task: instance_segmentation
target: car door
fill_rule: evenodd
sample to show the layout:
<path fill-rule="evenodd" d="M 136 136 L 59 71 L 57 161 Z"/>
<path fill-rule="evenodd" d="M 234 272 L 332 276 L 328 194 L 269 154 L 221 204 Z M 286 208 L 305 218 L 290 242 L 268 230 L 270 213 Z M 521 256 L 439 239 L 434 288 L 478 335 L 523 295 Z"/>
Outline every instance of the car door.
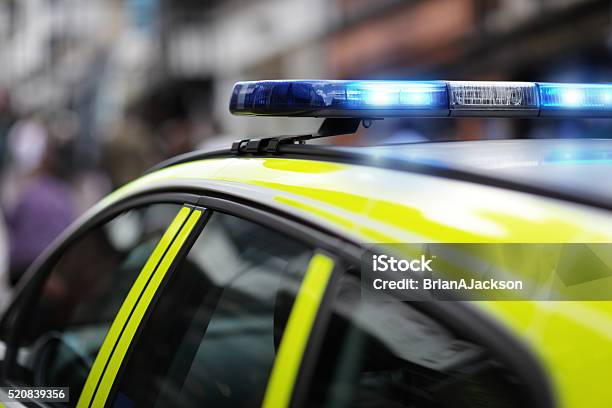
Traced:
<path fill-rule="evenodd" d="M 290 402 L 293 388 L 296 383 L 311 329 L 335 265 L 333 257 L 312 245 L 280 231 L 280 225 L 266 225 L 261 218 L 258 222 L 219 211 L 212 211 L 203 230 L 185 255 L 167 275 L 156 297 L 150 304 L 136 336 L 117 365 L 121 367 L 108 382 L 112 387 L 96 391 L 92 406 L 137 407 L 189 407 L 212 406 L 219 407 L 284 406 Z"/>
<path fill-rule="evenodd" d="M 302 380 L 294 393 L 292 406 L 318 407 L 407 407 L 430 408 L 512 407 L 554 407 L 550 385 L 540 364 L 519 339 L 465 302 L 445 301 L 404 301 L 387 292 L 376 292 L 360 280 L 358 272 L 349 270 L 335 280 L 326 304 L 319 319 L 313 352 L 304 357 L 313 363 L 302 374 Z M 364 262 L 372 258 L 365 257 Z"/>
<path fill-rule="evenodd" d="M 83 389 L 87 389 L 89 379 L 96 362 L 104 362 L 109 350 L 114 348 L 118 335 L 132 314 L 132 309 L 157 266 L 172 248 L 178 237 L 189 225 L 196 211 L 192 208 L 182 205 L 182 197 L 157 195 L 129 201 L 108 209 L 105 213 L 95 215 L 58 244 L 56 249 L 49 252 L 4 318 L 2 338 L 6 351 L 2 366 L 3 386 L 20 387 L 69 387 L 69 401 L 40 403 L 49 406 L 75 406 Z"/>

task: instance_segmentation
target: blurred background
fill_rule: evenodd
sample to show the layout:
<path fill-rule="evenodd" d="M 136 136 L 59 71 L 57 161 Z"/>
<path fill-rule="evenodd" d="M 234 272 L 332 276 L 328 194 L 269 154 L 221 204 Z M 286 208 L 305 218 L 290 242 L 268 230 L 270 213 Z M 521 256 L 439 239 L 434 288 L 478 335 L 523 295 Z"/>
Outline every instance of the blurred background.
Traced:
<path fill-rule="evenodd" d="M 232 85 L 237 80 L 291 78 L 378 79 L 455 79 L 608 82 L 612 76 L 612 2 L 596 0 L 254 0 L 0 0 L 0 205 L 0 267 L 7 287 L 0 290 L 0 304 L 10 286 L 50 241 L 77 216 L 112 189 L 136 177 L 158 161 L 193 149 L 227 147 L 234 139 L 315 131 L 320 121 L 315 119 L 280 119 L 232 117 L 227 110 Z M 493 138 L 608 137 L 612 134 L 611 121 L 561 120 L 458 119 L 454 120 L 384 120 L 352 137 L 335 138 L 333 143 L 362 144 L 407 141 Z"/>

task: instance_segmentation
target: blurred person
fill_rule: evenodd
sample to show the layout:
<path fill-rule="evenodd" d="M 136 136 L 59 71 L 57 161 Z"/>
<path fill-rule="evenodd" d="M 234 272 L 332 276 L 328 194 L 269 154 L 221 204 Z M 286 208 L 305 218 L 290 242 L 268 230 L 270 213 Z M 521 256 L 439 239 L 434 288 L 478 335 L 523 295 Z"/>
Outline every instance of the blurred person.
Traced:
<path fill-rule="evenodd" d="M 111 191 L 111 184 L 107 174 L 101 169 L 97 160 L 90 160 L 85 163 L 81 160 L 77 160 L 80 154 L 76 151 L 77 139 L 81 130 L 81 121 L 77 113 L 69 109 L 58 109 L 49 116 L 49 124 L 48 128 L 52 139 L 57 143 L 59 153 L 64 159 L 60 164 L 59 170 L 64 177 L 69 178 L 73 193 L 75 206 L 78 214 L 83 213 Z"/>
<path fill-rule="evenodd" d="M 4 215 L 0 211 L 0 311 L 4 310 L 10 295 L 9 280 L 8 276 L 9 266 L 9 241 L 7 227 L 4 219 Z M 16 119 L 12 109 L 9 95 L 7 91 L 0 89 L 0 172 L 4 171 L 5 160 L 7 155 L 6 150 L 8 135 Z"/>
<path fill-rule="evenodd" d="M 104 149 L 104 156 L 103 160 L 105 169 L 108 171 L 113 187 L 118 187 L 140 176 L 148 169 L 160 161 L 162 157 L 159 142 L 153 135 L 146 123 L 142 120 L 134 109 L 129 109 L 126 114 L 123 120 L 112 134 Z"/>
<path fill-rule="evenodd" d="M 192 151 L 194 150 L 195 146 L 192 133 L 192 127 L 190 121 L 186 118 L 172 118 L 163 123 L 161 130 L 161 135 L 164 148 L 164 158 L 168 158 Z"/>
<path fill-rule="evenodd" d="M 3 216 L 0 216 L 0 312 L 2 312 L 8 304 L 11 292 L 9 282 L 9 241 L 7 228 Z"/>
<path fill-rule="evenodd" d="M 9 133 L 8 146 L 14 196 L 11 200 L 7 212 L 7 222 L 10 240 L 9 251 L 9 271 L 10 283 L 14 285 L 30 265 L 42 252 L 76 217 L 70 185 L 60 175 L 60 164 L 65 158 L 60 157 L 58 145 L 50 136 L 44 124 L 36 115 L 31 115 L 16 123 Z"/>
<path fill-rule="evenodd" d="M 6 156 L 6 150 L 7 140 L 9 132 L 15 121 L 15 115 L 12 109 L 9 94 L 4 90 L 0 89 L 0 169 L 3 168 Z"/>
<path fill-rule="evenodd" d="M 2 175 L 2 190 L 1 192 L 2 204 L 5 209 L 11 209 L 15 207 L 19 196 L 26 183 L 32 174 L 39 165 L 44 152 L 47 135 L 43 125 L 37 115 L 32 113 L 28 113 L 18 120 L 14 124 L 9 130 L 7 137 L 7 158 Z"/>
<path fill-rule="evenodd" d="M 200 141 L 197 145 L 195 149 L 212 151 L 217 150 L 225 149 L 232 145 L 232 143 L 241 138 L 233 134 L 221 132 L 221 127 L 218 122 L 213 116 L 207 116 L 196 122 L 196 132 L 199 136 Z"/>

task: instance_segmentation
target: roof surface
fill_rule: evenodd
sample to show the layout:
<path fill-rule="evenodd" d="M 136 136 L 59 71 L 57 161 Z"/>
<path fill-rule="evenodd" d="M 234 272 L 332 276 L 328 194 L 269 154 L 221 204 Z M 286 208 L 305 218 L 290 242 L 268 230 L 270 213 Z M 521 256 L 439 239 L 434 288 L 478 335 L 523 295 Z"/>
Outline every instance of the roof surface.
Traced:
<path fill-rule="evenodd" d="M 612 209 L 612 183 L 606 182 L 612 174 L 612 140 L 596 139 L 533 139 L 529 140 L 500 140 L 401 144 L 366 147 L 343 147 L 313 144 L 282 144 L 276 153 L 236 154 L 227 149 L 218 151 L 195 151 L 169 160 L 156 166 L 153 170 L 198 160 L 227 157 L 306 159 L 357 164 L 403 171 L 409 173 L 433 175 L 449 179 L 469 181 L 482 185 L 486 185 L 558 198 L 608 209 Z"/>
<path fill-rule="evenodd" d="M 612 201 L 612 140 L 576 139 L 533 139 L 529 140 L 498 140 L 409 144 L 359 148 L 360 151 L 377 156 L 444 167 L 452 168 L 528 185 L 566 192 L 578 196 L 596 197 L 601 200 Z"/>

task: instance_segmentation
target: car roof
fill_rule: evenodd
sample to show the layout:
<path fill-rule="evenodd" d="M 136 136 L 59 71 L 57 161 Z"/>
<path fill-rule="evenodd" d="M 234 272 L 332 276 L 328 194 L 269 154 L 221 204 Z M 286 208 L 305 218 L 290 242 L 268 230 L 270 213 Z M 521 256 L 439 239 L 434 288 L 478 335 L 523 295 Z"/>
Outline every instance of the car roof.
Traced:
<path fill-rule="evenodd" d="M 606 201 L 612 201 L 612 184 L 610 180 L 612 173 L 612 140 L 598 139 L 525 139 L 521 140 L 495 140 L 425 143 L 390 145 L 358 148 L 362 151 L 374 157 L 390 158 L 403 161 L 456 169 L 518 183 L 551 190 L 568 192 L 576 196 L 591 197 Z"/>
<path fill-rule="evenodd" d="M 437 142 L 383 145 L 366 147 L 351 147 L 310 144 L 295 144 L 281 145 L 276 152 L 249 154 L 233 152 L 229 149 L 213 151 L 194 151 L 168 160 L 151 169 L 154 171 L 177 164 L 209 158 L 232 157 L 277 157 L 351 163 L 461 180 L 556 198 L 612 210 L 612 184 L 606 181 L 612 173 L 612 140 L 602 139 L 521 139 L 516 140 L 492 140 Z"/>

